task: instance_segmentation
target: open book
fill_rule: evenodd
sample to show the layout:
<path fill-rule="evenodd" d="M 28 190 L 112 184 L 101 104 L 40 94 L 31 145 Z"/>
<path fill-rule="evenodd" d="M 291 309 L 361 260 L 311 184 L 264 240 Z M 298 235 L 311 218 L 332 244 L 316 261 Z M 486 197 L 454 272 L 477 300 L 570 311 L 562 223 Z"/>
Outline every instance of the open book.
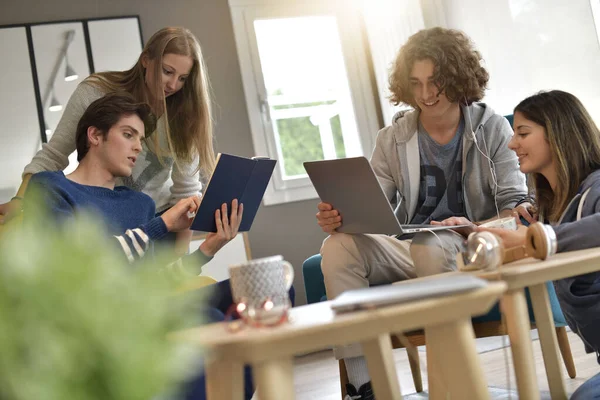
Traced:
<path fill-rule="evenodd" d="M 231 215 L 231 203 L 236 198 L 244 207 L 243 217 L 239 228 L 240 232 L 249 231 L 252 224 L 272 174 L 277 161 L 266 158 L 247 158 L 220 153 L 217 157 L 217 163 L 205 190 L 191 228 L 196 231 L 213 232 L 217 231 L 215 220 L 215 211 L 220 208 L 223 203 L 227 203 L 229 215 Z"/>

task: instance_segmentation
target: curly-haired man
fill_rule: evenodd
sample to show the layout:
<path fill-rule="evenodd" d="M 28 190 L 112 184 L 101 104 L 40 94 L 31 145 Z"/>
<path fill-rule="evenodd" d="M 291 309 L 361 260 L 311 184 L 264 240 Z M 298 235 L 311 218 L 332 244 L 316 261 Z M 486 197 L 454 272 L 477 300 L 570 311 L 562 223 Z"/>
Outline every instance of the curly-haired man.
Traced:
<path fill-rule="evenodd" d="M 432 28 L 415 33 L 400 49 L 392 69 L 389 82 L 392 103 L 411 105 L 415 110 L 398 112 L 394 117 L 391 125 L 379 131 L 371 163 L 388 198 L 397 200 L 396 216 L 401 223 L 421 224 L 426 223 L 450 225 L 466 224 L 499 216 L 509 216 L 516 203 L 526 195 L 525 178 L 519 171 L 516 159 L 507 146 L 513 132 L 507 120 L 479 101 L 483 98 L 489 76 L 481 62 L 481 56 L 467 36 L 461 32 L 440 28 Z M 319 203 L 317 218 L 322 230 L 330 234 L 321 247 L 322 266 L 328 298 L 333 298 L 346 290 L 393 282 L 450 271 L 456 269 L 455 257 L 465 239 L 452 229 L 434 234 L 423 232 L 410 237 L 346 234 L 336 232 L 343 222 L 337 210 L 327 203 Z M 374 399 L 364 359 L 356 345 L 336 349 L 336 358 L 344 358 L 350 382 L 347 387 L 348 399 Z"/>

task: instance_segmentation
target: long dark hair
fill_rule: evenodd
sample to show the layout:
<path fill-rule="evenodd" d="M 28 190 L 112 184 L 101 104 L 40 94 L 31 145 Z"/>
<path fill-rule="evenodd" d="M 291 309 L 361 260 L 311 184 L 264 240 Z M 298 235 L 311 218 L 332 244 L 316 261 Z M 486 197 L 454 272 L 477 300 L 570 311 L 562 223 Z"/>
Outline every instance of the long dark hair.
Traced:
<path fill-rule="evenodd" d="M 557 181 L 556 191 L 552 190 L 548 181 L 542 174 L 535 172 L 531 173 L 529 181 L 530 190 L 534 193 L 539 212 L 553 222 L 557 221 L 575 195 L 583 180 L 593 171 L 600 168 L 600 132 L 590 115 L 578 98 L 571 94 L 560 90 L 555 90 L 546 92 L 541 92 L 529 97 L 522 101 L 515 107 L 514 112 L 519 112 L 527 119 L 545 128 L 545 137 L 549 144 L 556 169 Z"/>

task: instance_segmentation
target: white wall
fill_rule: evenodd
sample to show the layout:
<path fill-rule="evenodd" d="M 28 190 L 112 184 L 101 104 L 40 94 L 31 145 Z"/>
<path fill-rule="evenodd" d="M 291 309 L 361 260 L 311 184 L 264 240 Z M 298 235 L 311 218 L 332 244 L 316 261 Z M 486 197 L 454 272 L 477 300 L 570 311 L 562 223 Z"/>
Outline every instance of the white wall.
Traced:
<path fill-rule="evenodd" d="M 558 89 L 570 92 L 580 98 L 597 123 L 600 123 L 600 50 L 589 0 L 443 0 L 446 27 L 462 30 L 470 36 L 482 53 L 490 75 L 489 89 L 485 101 L 501 114 L 510 114 L 519 101 L 540 90 Z"/>
<path fill-rule="evenodd" d="M 210 277 L 218 281 L 229 279 L 229 266 L 246 262 L 250 259 L 250 255 L 247 251 L 246 237 L 244 233 L 238 233 L 236 237 L 222 248 L 214 257 L 210 262 L 203 266 L 201 275 Z M 189 249 L 190 253 L 198 250 L 204 239 L 195 239 L 190 242 Z"/>

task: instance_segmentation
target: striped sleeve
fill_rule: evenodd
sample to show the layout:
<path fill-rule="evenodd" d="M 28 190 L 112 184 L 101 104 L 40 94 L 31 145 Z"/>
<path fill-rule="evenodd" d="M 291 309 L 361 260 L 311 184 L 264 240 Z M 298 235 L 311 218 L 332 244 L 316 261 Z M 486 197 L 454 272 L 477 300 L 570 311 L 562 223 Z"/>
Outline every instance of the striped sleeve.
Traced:
<path fill-rule="evenodd" d="M 152 240 L 160 239 L 162 237 L 167 233 L 167 229 L 163 219 L 159 217 L 154 217 L 149 223 L 134 229 L 128 229 L 121 235 L 115 235 L 115 237 L 122 249 L 128 261 L 132 263 L 138 259 L 143 258 L 152 244 Z"/>

